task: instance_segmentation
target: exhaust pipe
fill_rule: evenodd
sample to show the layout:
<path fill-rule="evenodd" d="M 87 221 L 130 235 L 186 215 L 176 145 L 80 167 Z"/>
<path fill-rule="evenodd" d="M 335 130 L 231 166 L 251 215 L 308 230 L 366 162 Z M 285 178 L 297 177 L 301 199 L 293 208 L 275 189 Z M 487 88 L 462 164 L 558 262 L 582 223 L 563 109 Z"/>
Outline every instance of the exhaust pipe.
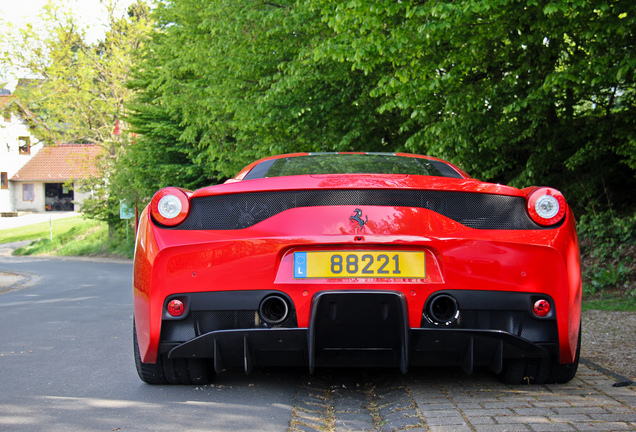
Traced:
<path fill-rule="evenodd" d="M 432 324 L 440 326 L 448 326 L 456 322 L 459 318 L 460 313 L 457 301 L 454 297 L 447 294 L 440 294 L 431 299 L 426 310 L 426 317 Z"/>
<path fill-rule="evenodd" d="M 290 308 L 286 299 L 278 295 L 273 295 L 267 297 L 262 300 L 259 306 L 259 316 L 264 322 L 271 325 L 280 324 L 288 318 Z"/>

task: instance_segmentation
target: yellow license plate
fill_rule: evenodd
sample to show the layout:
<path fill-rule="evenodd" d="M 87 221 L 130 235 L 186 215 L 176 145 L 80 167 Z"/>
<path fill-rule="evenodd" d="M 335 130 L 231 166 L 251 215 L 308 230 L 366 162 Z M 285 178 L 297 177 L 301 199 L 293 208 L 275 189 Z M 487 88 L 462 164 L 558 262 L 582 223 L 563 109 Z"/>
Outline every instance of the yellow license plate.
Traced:
<path fill-rule="evenodd" d="M 294 278 L 298 279 L 311 278 L 425 278 L 425 252 L 409 251 L 312 251 L 308 252 L 294 252 Z"/>

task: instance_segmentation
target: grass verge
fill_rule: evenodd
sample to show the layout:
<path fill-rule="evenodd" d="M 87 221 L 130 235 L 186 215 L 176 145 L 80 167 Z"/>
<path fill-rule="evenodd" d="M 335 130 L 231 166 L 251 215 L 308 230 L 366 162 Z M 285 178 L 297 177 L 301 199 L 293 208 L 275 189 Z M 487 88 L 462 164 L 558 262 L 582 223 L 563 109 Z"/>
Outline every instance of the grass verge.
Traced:
<path fill-rule="evenodd" d="M 623 311 L 627 311 L 631 312 L 636 311 L 636 297 L 626 298 L 617 296 L 613 297 L 600 299 L 584 298 L 582 309 L 585 310 Z"/>
<path fill-rule="evenodd" d="M 29 240 L 33 240 L 29 245 L 16 249 L 13 255 L 40 255 L 45 254 L 63 256 L 93 256 L 127 258 L 132 258 L 132 241 L 113 241 L 113 237 L 109 233 L 108 225 L 104 222 L 77 217 L 53 220 L 53 236 L 51 241 L 49 222 L 40 223 L 17 228 L 0 230 L 0 243 L 8 243 Z"/>
<path fill-rule="evenodd" d="M 4 229 L 0 230 L 0 243 L 9 243 L 30 240 L 36 240 L 50 237 L 50 223 L 48 222 L 39 223 L 13 228 Z M 70 217 L 52 221 L 53 231 L 54 236 L 66 232 L 73 227 L 85 221 L 86 220 L 79 217 Z"/>

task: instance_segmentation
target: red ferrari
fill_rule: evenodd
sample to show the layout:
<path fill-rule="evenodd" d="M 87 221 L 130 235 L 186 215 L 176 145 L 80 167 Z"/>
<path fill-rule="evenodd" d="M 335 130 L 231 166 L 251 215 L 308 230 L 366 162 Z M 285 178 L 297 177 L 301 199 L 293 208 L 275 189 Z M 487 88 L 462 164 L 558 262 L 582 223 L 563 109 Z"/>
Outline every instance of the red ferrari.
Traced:
<path fill-rule="evenodd" d="M 503 382 L 565 383 L 574 377 L 580 359 L 581 273 L 574 217 L 561 192 L 549 187 L 516 188 L 477 181 L 454 165 L 433 157 L 387 153 L 299 153 L 270 157 L 254 162 L 224 184 L 191 191 L 171 186 L 158 191 L 141 216 L 134 260 L 134 355 L 139 378 L 150 384 L 183 384 L 206 383 L 225 368 L 241 368 L 248 372 L 255 366 L 303 366 L 309 369 L 340 366 L 395 367 L 405 373 L 409 367 L 458 366 L 468 374 L 478 367 L 489 367 Z"/>

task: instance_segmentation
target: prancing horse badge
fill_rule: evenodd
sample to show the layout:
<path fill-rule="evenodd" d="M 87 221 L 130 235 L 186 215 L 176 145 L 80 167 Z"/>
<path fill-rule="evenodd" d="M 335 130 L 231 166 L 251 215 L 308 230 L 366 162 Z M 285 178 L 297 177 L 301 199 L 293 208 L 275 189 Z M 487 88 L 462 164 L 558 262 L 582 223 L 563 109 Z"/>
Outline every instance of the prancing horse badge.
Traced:
<path fill-rule="evenodd" d="M 368 216 L 365 216 L 365 219 L 362 218 L 362 210 L 358 208 L 354 209 L 354 214 L 349 217 L 349 220 L 352 221 L 356 222 L 358 225 L 357 229 L 360 233 L 364 227 L 364 226 L 368 221 Z"/>

